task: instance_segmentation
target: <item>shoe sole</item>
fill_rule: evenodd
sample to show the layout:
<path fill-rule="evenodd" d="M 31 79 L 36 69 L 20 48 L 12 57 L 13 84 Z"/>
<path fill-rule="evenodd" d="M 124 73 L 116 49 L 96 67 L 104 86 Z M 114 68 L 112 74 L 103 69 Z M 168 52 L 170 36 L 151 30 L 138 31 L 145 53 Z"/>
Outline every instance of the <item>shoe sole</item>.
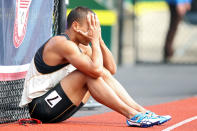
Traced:
<path fill-rule="evenodd" d="M 137 125 L 130 125 L 127 120 L 126 122 L 129 127 L 137 127 L 146 128 L 151 127 L 155 125 L 159 125 L 159 121 L 151 124 L 149 125 L 143 125 L 145 124 Z"/>
<path fill-rule="evenodd" d="M 162 124 L 169 121 L 170 119 L 171 121 L 171 118 L 162 122 L 158 122 L 157 126 L 158 125 L 161 125 Z"/>

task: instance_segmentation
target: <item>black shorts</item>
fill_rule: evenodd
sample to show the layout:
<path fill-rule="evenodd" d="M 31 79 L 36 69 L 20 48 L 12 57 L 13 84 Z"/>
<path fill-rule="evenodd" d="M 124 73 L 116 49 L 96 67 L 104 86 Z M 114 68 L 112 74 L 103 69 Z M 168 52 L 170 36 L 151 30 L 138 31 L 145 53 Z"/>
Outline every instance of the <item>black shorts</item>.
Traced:
<path fill-rule="evenodd" d="M 60 122 L 69 118 L 70 117 L 84 105 L 82 102 L 79 106 L 75 106 L 67 96 L 64 92 L 60 84 L 60 83 L 53 88 L 47 92 L 47 93 L 40 97 L 33 99 L 31 103 L 28 104 L 29 108 L 30 115 L 33 119 L 34 118 L 41 120 L 44 123 L 51 123 Z"/>

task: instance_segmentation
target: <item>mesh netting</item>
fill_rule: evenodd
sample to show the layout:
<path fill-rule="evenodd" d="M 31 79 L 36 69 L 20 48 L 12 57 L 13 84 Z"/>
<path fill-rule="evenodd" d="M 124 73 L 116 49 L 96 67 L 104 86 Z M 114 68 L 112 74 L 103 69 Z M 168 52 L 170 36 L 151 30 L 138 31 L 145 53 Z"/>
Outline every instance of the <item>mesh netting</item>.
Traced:
<path fill-rule="evenodd" d="M 20 101 L 23 89 L 24 79 L 20 79 L 22 80 L 8 81 L 0 81 L 0 123 L 6 123 L 16 121 L 19 119 L 23 118 L 27 118 L 31 117 L 29 115 L 28 107 L 22 108 L 21 108 L 18 106 Z"/>

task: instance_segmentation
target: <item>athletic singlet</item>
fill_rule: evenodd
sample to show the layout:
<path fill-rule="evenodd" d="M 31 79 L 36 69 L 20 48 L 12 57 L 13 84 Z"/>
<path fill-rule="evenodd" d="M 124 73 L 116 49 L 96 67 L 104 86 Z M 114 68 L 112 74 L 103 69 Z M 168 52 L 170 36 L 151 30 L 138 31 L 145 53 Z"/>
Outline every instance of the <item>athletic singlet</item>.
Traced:
<path fill-rule="evenodd" d="M 64 64 L 62 64 L 54 66 L 50 66 L 45 63 L 43 59 L 43 51 L 46 44 L 50 39 L 48 41 L 43 44 L 44 45 L 40 47 L 36 53 L 34 58 L 34 62 L 36 67 L 39 72 L 44 74 L 51 73 L 60 69 L 68 65 L 70 63 Z M 69 35 L 63 34 L 61 35 L 65 36 L 69 41 L 71 39 L 67 36 Z"/>
<path fill-rule="evenodd" d="M 21 99 L 19 106 L 22 107 L 23 107 L 32 101 L 33 99 L 41 96 L 48 92 L 48 91 L 54 87 L 65 77 L 76 69 L 74 66 L 69 63 L 67 64 L 63 64 L 55 66 L 50 66 L 44 63 L 42 55 L 44 47 L 44 45 L 46 45 L 47 41 L 36 53 L 35 57 L 33 58 L 31 62 L 27 73 L 25 78 L 24 87 Z M 67 35 L 64 34 L 63 36 L 64 36 L 68 39 L 69 39 Z M 79 47 L 80 53 L 81 51 Z M 49 38 L 48 42 L 50 40 Z"/>

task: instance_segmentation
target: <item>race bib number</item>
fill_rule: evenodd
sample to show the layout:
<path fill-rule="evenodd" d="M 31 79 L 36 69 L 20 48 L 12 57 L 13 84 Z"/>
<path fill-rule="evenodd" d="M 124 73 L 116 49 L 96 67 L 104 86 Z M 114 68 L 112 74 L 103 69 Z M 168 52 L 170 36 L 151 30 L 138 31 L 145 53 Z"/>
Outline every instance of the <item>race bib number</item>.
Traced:
<path fill-rule="evenodd" d="M 62 99 L 56 91 L 54 91 L 50 93 L 45 99 L 45 100 L 50 107 L 53 108 L 60 100 L 61 102 L 61 98 Z"/>

